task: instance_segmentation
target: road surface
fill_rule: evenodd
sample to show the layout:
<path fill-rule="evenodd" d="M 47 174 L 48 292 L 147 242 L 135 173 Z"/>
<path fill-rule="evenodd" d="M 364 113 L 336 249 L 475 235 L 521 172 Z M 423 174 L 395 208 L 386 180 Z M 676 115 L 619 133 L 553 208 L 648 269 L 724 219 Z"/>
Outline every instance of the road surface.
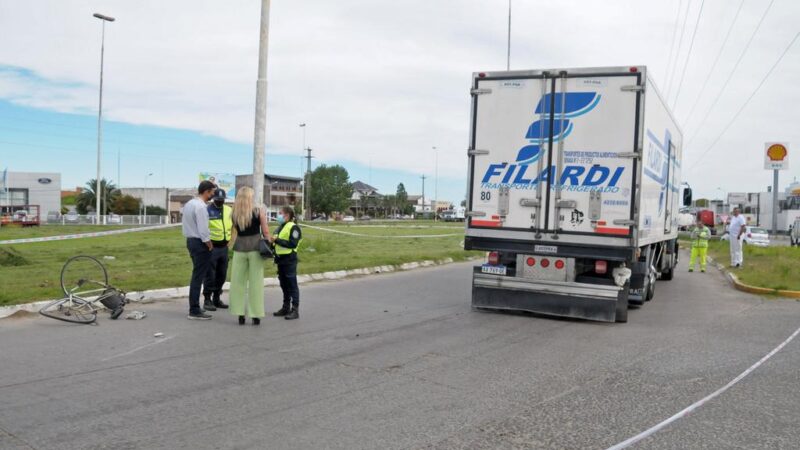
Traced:
<path fill-rule="evenodd" d="M 800 302 L 762 298 L 732 291 L 718 272 L 685 274 L 685 264 L 672 282 L 659 281 L 654 301 L 630 312 L 628 324 L 611 324 L 470 311 L 470 263 L 302 286 L 302 318 L 293 322 L 269 317 L 260 327 L 240 326 L 225 312 L 217 312 L 211 322 L 186 321 L 186 300 L 140 306 L 150 315 L 142 321 L 112 321 L 102 315 L 97 326 L 71 325 L 35 316 L 0 321 L 0 449 L 110 448 L 240 448 L 305 449 L 506 448 L 603 449 L 638 434 L 725 385 L 800 328 Z M 800 338 L 796 339 L 736 385 L 690 414 L 632 447 L 652 449 L 699 448 L 800 448 Z M 270 311 L 278 308 L 278 291 L 269 288 L 266 294 Z"/>

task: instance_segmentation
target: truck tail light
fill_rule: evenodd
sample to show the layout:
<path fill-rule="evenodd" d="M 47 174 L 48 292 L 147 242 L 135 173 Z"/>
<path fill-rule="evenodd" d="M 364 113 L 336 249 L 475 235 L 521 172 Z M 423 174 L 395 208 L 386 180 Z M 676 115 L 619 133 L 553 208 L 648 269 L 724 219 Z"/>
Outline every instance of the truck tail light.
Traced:
<path fill-rule="evenodd" d="M 599 260 L 595 261 L 595 272 L 598 274 L 606 274 L 607 272 L 607 261 L 603 260 Z"/>
<path fill-rule="evenodd" d="M 540 261 L 540 265 L 545 268 L 549 267 L 550 263 L 549 259 L 545 258 L 544 258 Z"/>
<path fill-rule="evenodd" d="M 488 255 L 488 264 L 493 265 L 498 265 L 499 263 L 500 258 L 499 256 L 499 252 L 490 252 Z"/>
<path fill-rule="evenodd" d="M 535 258 L 531 257 L 529 257 L 528 259 L 527 257 L 526 263 L 527 265 L 532 267 L 533 266 L 537 263 L 536 262 Z"/>
<path fill-rule="evenodd" d="M 557 260 L 554 265 L 558 269 L 563 269 L 565 265 L 564 261 L 562 260 Z"/>

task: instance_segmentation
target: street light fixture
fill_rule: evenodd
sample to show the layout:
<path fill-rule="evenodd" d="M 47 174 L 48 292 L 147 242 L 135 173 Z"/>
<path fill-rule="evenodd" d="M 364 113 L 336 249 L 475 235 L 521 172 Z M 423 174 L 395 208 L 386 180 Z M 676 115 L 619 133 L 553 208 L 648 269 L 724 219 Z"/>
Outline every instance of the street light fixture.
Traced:
<path fill-rule="evenodd" d="M 105 23 L 115 21 L 115 18 L 94 12 L 93 17 L 100 19 L 102 23 L 101 48 L 100 80 L 99 91 L 98 125 L 97 142 L 97 165 L 96 188 L 96 224 L 100 224 L 101 209 L 100 208 L 102 195 L 101 184 L 102 140 L 102 109 L 103 87 L 104 46 L 104 37 Z"/>

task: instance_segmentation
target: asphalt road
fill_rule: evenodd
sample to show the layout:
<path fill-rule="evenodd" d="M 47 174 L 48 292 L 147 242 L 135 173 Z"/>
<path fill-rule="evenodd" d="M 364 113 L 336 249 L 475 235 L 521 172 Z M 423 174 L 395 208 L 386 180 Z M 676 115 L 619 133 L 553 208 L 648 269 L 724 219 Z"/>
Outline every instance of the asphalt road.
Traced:
<path fill-rule="evenodd" d="M 237 325 L 235 318 L 219 311 L 211 322 L 186 321 L 186 301 L 141 306 L 150 316 L 141 321 L 112 321 L 101 317 L 98 326 L 70 325 L 35 316 L 0 321 L 0 449 L 98 448 L 241 448 L 300 449 L 503 448 L 604 449 L 651 427 L 729 382 L 781 343 L 800 326 L 800 302 L 760 298 L 730 290 L 719 273 L 678 273 L 674 281 L 658 283 L 655 300 L 630 313 L 628 324 L 611 324 L 470 311 L 470 264 L 457 265 L 303 286 L 302 318 L 293 322 L 269 318 L 259 327 Z M 651 449 L 702 448 L 800 448 L 800 337 L 722 395 L 633 447 Z M 277 290 L 267 290 L 269 309 L 278 308 Z"/>

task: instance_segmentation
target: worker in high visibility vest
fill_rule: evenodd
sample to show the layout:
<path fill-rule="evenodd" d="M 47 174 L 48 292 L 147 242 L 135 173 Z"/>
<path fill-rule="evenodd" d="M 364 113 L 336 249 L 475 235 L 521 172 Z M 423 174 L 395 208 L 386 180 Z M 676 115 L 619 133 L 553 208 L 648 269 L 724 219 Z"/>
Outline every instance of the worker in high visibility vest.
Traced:
<path fill-rule="evenodd" d="M 693 272 L 696 265 L 696 259 L 699 259 L 700 271 L 705 273 L 708 245 L 708 241 L 710 237 L 710 230 L 705 225 L 700 218 L 698 218 L 696 224 L 691 231 L 691 251 L 689 265 L 689 272 Z"/>
<path fill-rule="evenodd" d="M 287 320 L 299 319 L 299 289 L 297 281 L 297 250 L 302 239 L 302 232 L 296 222 L 294 210 L 290 207 L 284 206 L 277 215 L 279 227 L 269 240 L 274 244 L 275 261 L 278 267 L 278 273 L 279 283 L 283 293 L 283 307 L 272 315 L 279 317 L 282 316 Z"/>
<path fill-rule="evenodd" d="M 228 307 L 220 298 L 227 274 L 229 255 L 228 244 L 231 239 L 232 227 L 232 207 L 225 205 L 226 193 L 223 189 L 217 188 L 213 194 L 212 201 L 207 207 L 209 222 L 210 237 L 212 246 L 211 263 L 204 282 L 204 310 L 209 311 L 215 311 L 219 309 L 227 309 Z"/>

